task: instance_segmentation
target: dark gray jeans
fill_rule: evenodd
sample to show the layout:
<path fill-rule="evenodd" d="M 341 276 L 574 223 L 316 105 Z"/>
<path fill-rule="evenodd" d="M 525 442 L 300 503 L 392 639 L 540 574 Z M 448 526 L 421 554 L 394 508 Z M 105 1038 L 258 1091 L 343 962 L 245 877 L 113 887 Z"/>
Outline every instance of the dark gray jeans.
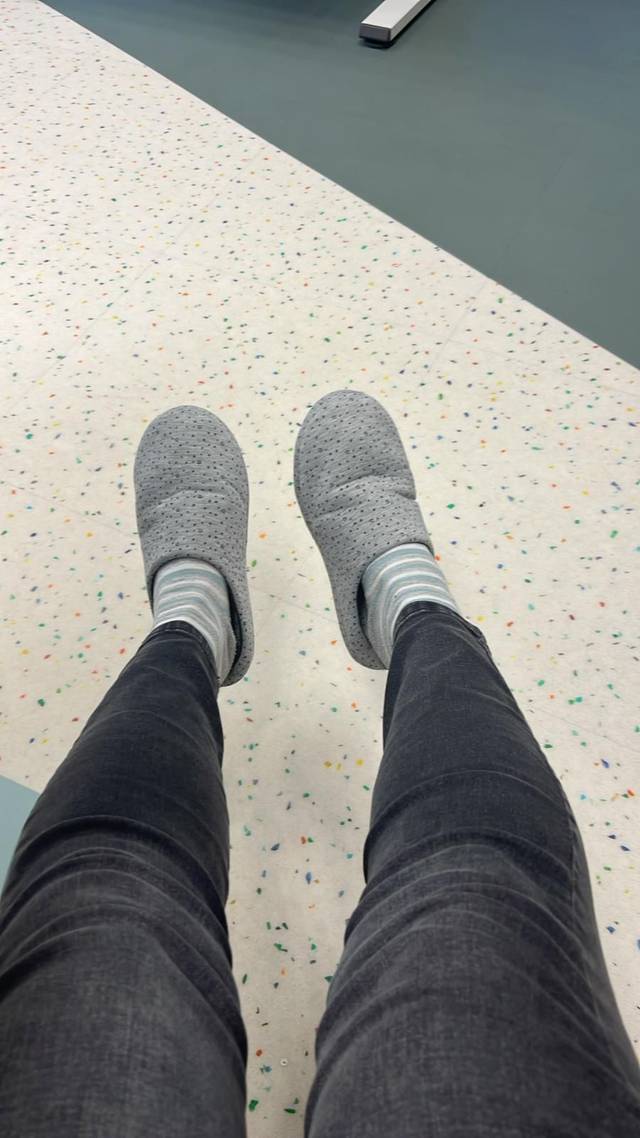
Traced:
<path fill-rule="evenodd" d="M 612 993 L 597 933 L 582 843 L 564 794 L 492 659 L 482 632 L 444 606 L 421 602 L 402 613 L 387 685 L 384 715 L 384 753 L 373 796 L 371 826 L 363 854 L 366 887 L 346 929 L 344 951 L 317 1035 L 317 1071 L 306 1113 L 307 1138 L 637 1138 L 640 1134 L 640 1074 Z M 228 889 L 228 818 L 221 773 L 222 739 L 213 662 L 205 642 L 191 626 L 177 622 L 152 632 L 107 694 L 33 809 L 21 835 L 0 908 L 0 1131 L 5 1138 L 241 1138 L 245 1131 L 246 1038 L 231 966 L 224 907 Z"/>

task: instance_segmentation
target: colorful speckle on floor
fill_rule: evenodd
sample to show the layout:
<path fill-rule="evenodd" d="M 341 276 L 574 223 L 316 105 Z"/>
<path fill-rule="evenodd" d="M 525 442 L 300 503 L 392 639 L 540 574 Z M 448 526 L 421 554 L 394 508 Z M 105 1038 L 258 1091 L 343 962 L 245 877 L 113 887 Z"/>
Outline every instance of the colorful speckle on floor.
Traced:
<path fill-rule="evenodd" d="M 636 1043 L 640 1035 L 637 1001 L 640 938 L 638 708 L 638 372 L 58 14 L 30 0 L 0 0 L 10 60 L 0 110 L 6 154 L 0 213 L 5 287 L 0 347 L 4 380 L 0 391 L 3 711 L 0 774 L 39 792 L 95 706 L 151 626 L 135 524 L 132 471 L 136 446 L 148 421 L 173 404 L 196 403 L 219 413 L 236 434 L 247 460 L 252 493 L 248 556 L 257 638 L 256 660 L 243 682 L 222 692 L 226 781 L 232 824 L 232 871 L 228 912 L 236 973 L 249 1037 L 249 1138 L 302 1134 L 303 1107 L 313 1074 L 314 1034 L 340 953 L 344 928 L 363 887 L 361 859 L 381 745 L 383 676 L 355 665 L 339 638 L 326 574 L 294 501 L 292 457 L 296 433 L 309 405 L 331 389 L 353 386 L 377 396 L 394 416 L 413 464 L 419 496 L 441 566 L 463 614 L 479 625 L 576 811 L 590 861 L 600 934 L 624 1018 Z"/>

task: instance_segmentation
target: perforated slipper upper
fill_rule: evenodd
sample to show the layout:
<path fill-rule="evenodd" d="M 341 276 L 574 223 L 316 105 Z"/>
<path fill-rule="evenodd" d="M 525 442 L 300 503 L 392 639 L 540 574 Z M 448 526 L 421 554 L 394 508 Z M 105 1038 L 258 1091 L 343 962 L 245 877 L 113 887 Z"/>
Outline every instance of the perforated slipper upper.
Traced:
<path fill-rule="evenodd" d="M 249 490 L 246 468 L 237 440 L 222 421 L 203 408 L 185 405 L 173 408 L 161 414 L 146 428 L 138 448 L 134 469 L 137 520 L 149 598 L 153 602 L 153 579 L 158 569 L 167 562 L 179 558 L 194 558 L 208 562 L 224 576 L 230 592 L 232 617 L 238 649 L 234 663 L 224 683 L 231 684 L 243 677 L 251 662 L 254 646 L 253 626 L 246 567 Z"/>
<path fill-rule="evenodd" d="M 302 514 L 320 550 L 329 576 L 340 627 L 349 652 L 359 663 L 371 668 L 385 668 L 366 638 L 361 623 L 361 579 L 366 568 L 377 556 L 401 544 L 422 543 L 434 552 L 416 498 L 415 483 L 397 428 L 382 405 L 366 394 L 351 389 L 334 392 L 320 399 L 310 410 L 301 427 L 295 447 L 294 468 L 295 488 Z"/>

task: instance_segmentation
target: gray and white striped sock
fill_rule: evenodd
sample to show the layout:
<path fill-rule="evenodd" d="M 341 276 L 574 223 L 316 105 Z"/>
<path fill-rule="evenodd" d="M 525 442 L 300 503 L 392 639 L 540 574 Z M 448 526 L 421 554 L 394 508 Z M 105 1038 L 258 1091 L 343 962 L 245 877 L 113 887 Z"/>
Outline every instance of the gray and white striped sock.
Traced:
<path fill-rule="evenodd" d="M 210 645 L 215 661 L 218 678 L 221 685 L 226 678 L 236 656 L 236 640 L 232 627 L 228 587 L 224 578 L 214 567 L 203 561 L 183 558 L 173 560 L 162 566 L 155 576 L 153 587 L 153 602 L 154 628 L 169 621 L 178 620 L 188 622 L 200 631 Z"/>
<path fill-rule="evenodd" d="M 395 626 L 400 612 L 406 605 L 423 600 L 438 602 L 460 612 L 448 589 L 445 577 L 428 547 L 420 544 L 406 544 L 394 548 L 378 557 L 367 568 L 362 579 L 366 603 L 365 633 L 380 660 L 388 667 L 391 659 Z"/>

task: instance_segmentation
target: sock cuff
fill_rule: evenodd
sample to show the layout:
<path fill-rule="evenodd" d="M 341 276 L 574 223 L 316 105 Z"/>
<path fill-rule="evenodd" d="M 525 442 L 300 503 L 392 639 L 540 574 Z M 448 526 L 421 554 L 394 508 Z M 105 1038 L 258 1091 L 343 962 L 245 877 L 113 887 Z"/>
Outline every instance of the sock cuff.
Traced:
<path fill-rule="evenodd" d="M 212 653 L 219 682 L 223 684 L 233 665 L 236 656 L 237 642 L 232 625 L 230 592 L 224 576 L 213 566 L 208 563 L 192 559 L 182 558 L 168 562 L 157 571 L 153 586 L 153 603 L 154 627 L 176 620 L 187 622 L 198 630 L 208 643 Z"/>
<path fill-rule="evenodd" d="M 362 582 L 366 605 L 366 614 L 363 629 L 372 647 L 384 665 L 388 667 L 391 659 L 396 625 L 401 612 L 407 605 L 422 601 L 434 601 L 459 611 L 449 591 L 444 574 L 437 563 L 434 555 L 427 546 L 412 543 L 393 548 L 375 559 L 367 568 L 363 575 Z"/>

